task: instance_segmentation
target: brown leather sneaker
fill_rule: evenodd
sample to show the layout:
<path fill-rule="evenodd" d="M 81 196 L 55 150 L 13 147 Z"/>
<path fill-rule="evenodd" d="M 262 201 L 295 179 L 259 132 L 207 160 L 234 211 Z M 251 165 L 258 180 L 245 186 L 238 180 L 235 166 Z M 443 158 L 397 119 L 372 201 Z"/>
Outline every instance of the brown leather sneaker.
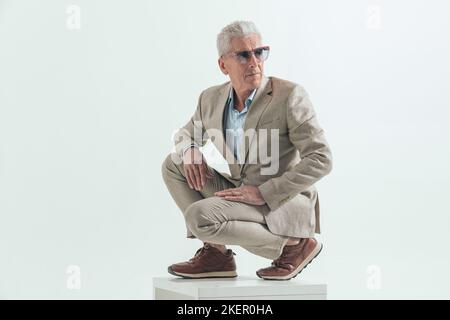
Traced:
<path fill-rule="evenodd" d="M 273 261 L 270 267 L 259 269 L 256 273 L 258 277 L 269 280 L 288 280 L 296 276 L 319 254 L 322 249 L 322 244 L 313 238 L 303 238 L 298 244 L 289 246 L 284 246 L 282 253 L 279 258 Z"/>
<path fill-rule="evenodd" d="M 235 253 L 229 248 L 225 254 L 218 249 L 206 243 L 202 248 L 198 249 L 194 257 L 188 261 L 174 264 L 168 267 L 168 272 L 173 275 L 185 278 L 231 278 L 237 276 L 236 270 L 236 266 L 234 258 Z"/>

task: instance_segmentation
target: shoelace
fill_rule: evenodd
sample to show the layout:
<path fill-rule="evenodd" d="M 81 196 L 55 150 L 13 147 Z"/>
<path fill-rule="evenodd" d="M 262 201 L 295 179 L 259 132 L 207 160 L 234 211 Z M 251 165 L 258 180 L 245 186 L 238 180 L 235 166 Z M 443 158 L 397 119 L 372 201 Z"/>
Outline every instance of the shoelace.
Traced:
<path fill-rule="evenodd" d="M 291 258 L 292 254 L 291 252 L 283 252 L 281 256 L 272 262 L 273 265 L 277 267 L 286 269 L 290 269 L 292 268 L 292 264 L 288 262 L 292 257 Z"/>
<path fill-rule="evenodd" d="M 273 265 L 279 268 L 288 269 L 289 269 L 291 268 L 291 264 L 289 263 L 284 259 L 282 259 L 286 257 L 280 256 L 282 257 L 280 257 L 272 262 Z"/>
<path fill-rule="evenodd" d="M 206 250 L 210 247 L 206 245 L 202 247 L 197 250 L 193 258 L 190 259 L 189 262 L 193 262 L 197 260 L 206 253 Z"/>
<path fill-rule="evenodd" d="M 201 257 L 206 254 L 207 251 L 210 247 L 210 245 L 206 244 L 205 245 L 197 250 L 193 258 L 190 259 L 189 262 L 193 262 L 197 260 Z M 232 255 L 236 255 L 236 253 L 232 252 L 231 251 Z"/>

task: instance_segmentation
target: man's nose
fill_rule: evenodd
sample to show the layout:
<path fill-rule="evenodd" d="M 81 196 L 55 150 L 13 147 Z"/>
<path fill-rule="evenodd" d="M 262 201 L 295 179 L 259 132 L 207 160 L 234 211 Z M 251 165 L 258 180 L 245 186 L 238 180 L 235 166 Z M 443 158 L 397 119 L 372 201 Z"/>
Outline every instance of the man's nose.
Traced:
<path fill-rule="evenodd" d="M 259 62 L 254 52 L 253 51 L 250 55 L 249 60 L 248 62 L 250 66 L 257 66 Z"/>

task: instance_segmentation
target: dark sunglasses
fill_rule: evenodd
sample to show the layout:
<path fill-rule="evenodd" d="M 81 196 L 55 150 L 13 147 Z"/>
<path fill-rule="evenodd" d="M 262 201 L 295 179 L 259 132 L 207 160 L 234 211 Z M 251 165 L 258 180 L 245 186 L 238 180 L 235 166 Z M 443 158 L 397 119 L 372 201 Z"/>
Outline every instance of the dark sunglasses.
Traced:
<path fill-rule="evenodd" d="M 268 58 L 269 54 L 270 48 L 269 46 L 265 46 L 263 47 L 255 48 L 255 49 L 248 51 L 242 51 L 232 52 L 228 54 L 231 55 L 235 57 L 240 63 L 245 64 L 249 61 L 252 54 L 254 54 L 255 58 L 259 61 L 264 61 Z"/>

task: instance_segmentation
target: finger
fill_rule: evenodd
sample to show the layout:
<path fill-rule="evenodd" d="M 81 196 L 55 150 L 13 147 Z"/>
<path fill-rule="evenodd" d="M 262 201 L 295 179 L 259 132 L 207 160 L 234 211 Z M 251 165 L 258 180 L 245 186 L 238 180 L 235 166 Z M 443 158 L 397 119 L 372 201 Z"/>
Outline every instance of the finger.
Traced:
<path fill-rule="evenodd" d="M 223 191 L 218 194 L 218 196 L 242 196 L 242 192 L 241 192 L 237 190 L 232 190 L 234 189 L 227 191 Z"/>
<path fill-rule="evenodd" d="M 201 182 L 199 169 L 197 165 L 195 165 L 194 167 L 193 165 L 193 170 L 195 179 L 195 183 L 194 184 L 197 190 L 200 190 L 201 188 Z"/>
<path fill-rule="evenodd" d="M 190 170 L 190 175 L 191 181 L 193 188 L 193 189 L 197 189 L 196 182 L 195 172 L 194 167 L 191 167 Z"/>
<path fill-rule="evenodd" d="M 186 174 L 186 179 L 190 188 L 192 189 L 194 188 L 193 179 L 193 173 L 191 169 L 189 168 L 188 168 L 185 170 Z"/>
<path fill-rule="evenodd" d="M 231 195 L 231 192 L 229 191 L 222 190 L 224 191 L 219 191 L 214 194 L 217 196 L 222 196 Z"/>
<path fill-rule="evenodd" d="M 184 175 L 187 183 L 190 188 L 191 188 L 189 175 L 187 166 L 185 164 L 183 167 L 184 171 Z"/>
<path fill-rule="evenodd" d="M 226 189 L 216 192 L 216 194 L 225 194 L 230 192 L 236 188 L 228 188 L 230 189 Z"/>
<path fill-rule="evenodd" d="M 225 196 L 225 200 L 240 202 L 244 202 L 245 198 L 242 196 Z"/>

